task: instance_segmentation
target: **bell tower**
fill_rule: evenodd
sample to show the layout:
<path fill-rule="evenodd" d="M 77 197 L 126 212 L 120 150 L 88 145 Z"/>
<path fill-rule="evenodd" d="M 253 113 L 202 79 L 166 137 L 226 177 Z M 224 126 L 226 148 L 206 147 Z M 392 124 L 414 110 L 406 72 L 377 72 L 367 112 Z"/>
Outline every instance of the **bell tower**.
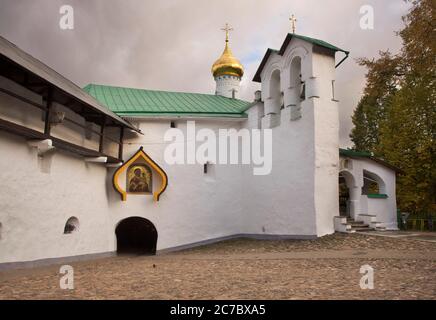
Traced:
<path fill-rule="evenodd" d="M 226 36 L 225 43 L 225 47 L 223 52 L 221 56 L 213 65 L 211 70 L 216 83 L 216 89 L 215 94 L 230 98 L 237 98 L 239 92 L 241 79 L 244 73 L 243 67 L 239 60 L 234 57 L 232 52 L 229 46 L 229 32 L 233 30 L 226 22 L 225 27 L 221 30 L 225 31 Z"/>

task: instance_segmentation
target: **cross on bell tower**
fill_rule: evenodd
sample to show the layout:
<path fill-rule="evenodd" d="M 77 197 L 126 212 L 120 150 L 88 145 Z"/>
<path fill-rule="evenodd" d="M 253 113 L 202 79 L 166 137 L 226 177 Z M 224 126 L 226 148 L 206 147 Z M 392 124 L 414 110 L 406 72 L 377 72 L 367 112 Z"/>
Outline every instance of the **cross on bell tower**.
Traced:
<path fill-rule="evenodd" d="M 292 33 L 295 34 L 296 26 L 297 19 L 295 17 L 293 13 L 289 19 L 291 21 L 291 25 Z"/>

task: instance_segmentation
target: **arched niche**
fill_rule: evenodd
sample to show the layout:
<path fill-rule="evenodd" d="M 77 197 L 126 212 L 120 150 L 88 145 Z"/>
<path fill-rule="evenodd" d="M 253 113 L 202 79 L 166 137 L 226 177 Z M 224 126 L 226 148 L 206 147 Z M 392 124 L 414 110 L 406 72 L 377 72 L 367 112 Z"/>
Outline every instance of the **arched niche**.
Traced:
<path fill-rule="evenodd" d="M 127 194 L 152 194 L 155 201 L 159 201 L 161 194 L 165 191 L 168 184 L 168 179 L 167 175 L 161 167 L 155 162 L 143 151 L 142 145 L 139 150 L 134 155 L 115 171 L 113 178 L 113 185 L 115 190 L 120 194 L 122 201 L 126 201 L 127 197 Z M 159 179 L 159 184 L 153 177 L 153 171 Z M 134 188 L 131 189 L 131 182 Z"/>
<path fill-rule="evenodd" d="M 266 109 L 268 109 L 266 113 L 269 113 L 278 114 L 283 106 L 283 96 L 281 88 L 281 74 L 279 69 L 275 69 L 271 74 L 269 82 L 269 104 Z"/>
<path fill-rule="evenodd" d="M 306 98 L 306 85 L 303 80 L 302 75 L 302 60 L 300 56 L 295 56 L 291 61 L 289 71 L 289 88 L 287 94 L 286 100 L 287 106 L 291 108 L 291 120 L 295 120 L 301 118 L 301 104 Z"/>

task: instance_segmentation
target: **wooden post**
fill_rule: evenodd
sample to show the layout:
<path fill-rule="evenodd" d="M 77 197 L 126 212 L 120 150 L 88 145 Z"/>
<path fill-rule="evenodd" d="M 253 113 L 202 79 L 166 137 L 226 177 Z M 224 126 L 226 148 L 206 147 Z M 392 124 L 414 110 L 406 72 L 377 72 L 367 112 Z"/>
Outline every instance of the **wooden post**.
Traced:
<path fill-rule="evenodd" d="M 50 111 L 52 103 L 52 88 L 50 87 L 49 86 L 47 94 L 46 109 L 45 115 L 44 132 L 45 135 L 50 136 L 51 127 L 50 122 Z"/>
<path fill-rule="evenodd" d="M 104 136 L 105 130 L 106 120 L 106 116 L 103 116 L 102 119 L 100 134 L 99 148 L 99 152 L 102 153 L 103 153 Z"/>
<path fill-rule="evenodd" d="M 120 135 L 119 144 L 118 157 L 121 161 L 123 157 L 123 144 L 124 132 L 124 128 L 122 125 L 120 128 Z"/>

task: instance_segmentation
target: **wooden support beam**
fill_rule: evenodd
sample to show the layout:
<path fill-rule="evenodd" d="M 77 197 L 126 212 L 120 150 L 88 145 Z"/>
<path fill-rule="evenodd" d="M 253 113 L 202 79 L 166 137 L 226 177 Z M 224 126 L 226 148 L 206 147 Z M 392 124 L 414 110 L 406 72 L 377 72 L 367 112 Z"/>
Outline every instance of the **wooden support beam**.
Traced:
<path fill-rule="evenodd" d="M 120 137 L 119 144 L 118 157 L 119 159 L 123 159 L 123 145 L 124 131 L 124 127 L 120 127 Z"/>
<path fill-rule="evenodd" d="M 45 114 L 44 133 L 46 135 L 50 135 L 51 126 L 50 123 L 50 111 L 52 103 L 52 95 L 53 91 L 52 88 L 49 88 L 47 93 L 46 110 Z"/>
<path fill-rule="evenodd" d="M 31 100 L 21 96 L 13 92 L 3 88 L 0 88 L 0 92 L 11 96 L 21 101 L 25 102 L 42 110 L 46 110 L 46 106 L 42 105 Z"/>
<path fill-rule="evenodd" d="M 74 104 L 76 103 L 76 101 L 70 98 L 63 104 L 63 105 L 69 108 Z"/>
<path fill-rule="evenodd" d="M 0 118 L 0 130 L 1 130 L 24 137 L 27 139 L 31 139 L 42 140 L 50 138 L 50 137 L 43 134 L 42 132 L 31 129 L 15 123 L 5 120 Z"/>
<path fill-rule="evenodd" d="M 100 153 L 104 152 L 103 151 L 104 140 L 105 132 L 106 120 L 106 116 L 102 116 L 101 128 L 100 133 L 99 150 Z"/>

